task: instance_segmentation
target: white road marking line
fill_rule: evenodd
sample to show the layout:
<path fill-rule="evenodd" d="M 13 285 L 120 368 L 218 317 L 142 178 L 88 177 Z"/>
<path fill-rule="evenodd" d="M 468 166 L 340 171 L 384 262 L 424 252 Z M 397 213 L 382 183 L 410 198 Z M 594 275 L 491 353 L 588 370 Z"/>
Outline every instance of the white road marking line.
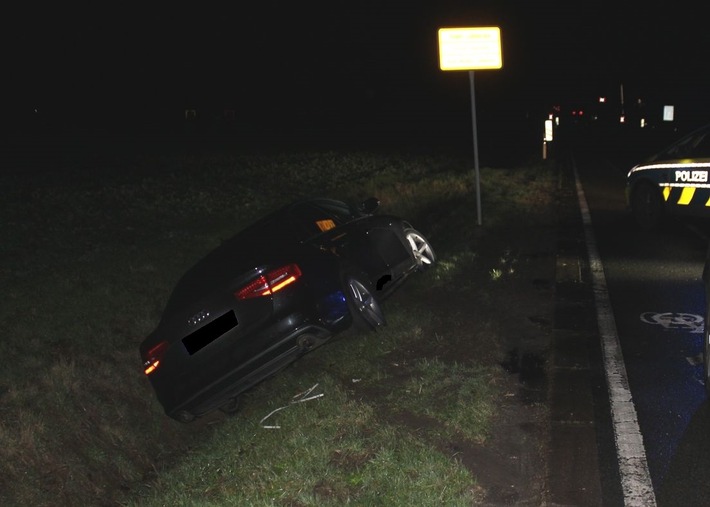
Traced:
<path fill-rule="evenodd" d="M 604 363 L 610 400 L 610 405 L 624 504 L 628 506 L 651 507 L 656 506 L 656 500 L 647 463 L 645 450 L 632 397 L 609 297 L 603 268 L 594 237 L 590 213 L 574 161 L 573 166 L 579 204 L 582 216 L 592 278 L 593 289 L 597 312 L 597 318 L 603 352 Z"/>

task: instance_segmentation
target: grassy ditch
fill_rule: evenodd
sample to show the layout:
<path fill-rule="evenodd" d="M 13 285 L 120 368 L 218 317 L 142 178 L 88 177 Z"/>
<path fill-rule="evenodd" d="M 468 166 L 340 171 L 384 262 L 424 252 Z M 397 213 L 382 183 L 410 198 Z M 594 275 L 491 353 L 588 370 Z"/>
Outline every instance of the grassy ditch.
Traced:
<path fill-rule="evenodd" d="M 495 238 L 502 227 L 534 225 L 547 219 L 557 182 L 553 168 L 541 164 L 517 169 L 481 169 L 485 226 L 477 228 L 470 162 L 446 157 L 323 152 L 248 156 L 217 152 L 104 158 L 63 167 L 41 166 L 22 176 L 0 175 L 0 278 L 4 299 L 0 309 L 0 353 L 5 361 L 0 373 L 0 505 L 359 505 L 469 504 L 485 495 L 474 474 L 441 445 L 452 437 L 480 445 L 496 430 L 491 425 L 502 390 L 503 327 L 496 323 L 496 312 L 505 291 L 515 290 L 516 254 Z M 390 324 L 383 332 L 364 337 L 351 330 L 248 393 L 237 417 L 217 415 L 184 426 L 165 417 L 140 369 L 137 345 L 157 322 L 167 296 L 181 273 L 210 249 L 266 211 L 302 195 L 326 195 L 353 201 L 376 194 L 384 211 L 405 216 L 432 241 L 441 262 L 384 304 Z M 315 386 L 313 400 L 295 404 L 293 397 Z M 489 253 L 481 253 L 484 237 Z M 264 422 L 263 417 L 284 406 Z"/>

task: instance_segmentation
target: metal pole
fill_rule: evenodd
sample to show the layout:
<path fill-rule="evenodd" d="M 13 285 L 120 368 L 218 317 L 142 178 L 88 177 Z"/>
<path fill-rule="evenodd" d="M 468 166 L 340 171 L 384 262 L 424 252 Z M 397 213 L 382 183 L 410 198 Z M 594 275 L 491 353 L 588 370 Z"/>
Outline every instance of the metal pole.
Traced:
<path fill-rule="evenodd" d="M 479 226 L 482 225 L 481 197 L 480 188 L 480 175 L 478 155 L 477 130 L 475 98 L 474 79 L 474 71 L 470 69 L 469 75 L 471 99 L 472 121 L 473 141 L 474 163 L 476 191 L 477 213 L 477 222 Z"/>

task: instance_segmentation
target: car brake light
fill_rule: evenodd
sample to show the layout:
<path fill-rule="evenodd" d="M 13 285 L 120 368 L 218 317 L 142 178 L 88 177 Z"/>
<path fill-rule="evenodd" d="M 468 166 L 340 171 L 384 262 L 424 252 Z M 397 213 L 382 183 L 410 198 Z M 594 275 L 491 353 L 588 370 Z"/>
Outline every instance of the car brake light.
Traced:
<path fill-rule="evenodd" d="M 266 272 L 239 290 L 235 292 L 236 299 L 243 300 L 258 297 L 271 295 L 296 281 L 302 274 L 300 268 L 295 264 L 291 264 Z"/>
<path fill-rule="evenodd" d="M 155 371 L 158 367 L 164 354 L 168 347 L 168 341 L 162 341 L 147 351 L 146 358 L 143 363 L 144 369 L 144 374 L 149 375 Z"/>

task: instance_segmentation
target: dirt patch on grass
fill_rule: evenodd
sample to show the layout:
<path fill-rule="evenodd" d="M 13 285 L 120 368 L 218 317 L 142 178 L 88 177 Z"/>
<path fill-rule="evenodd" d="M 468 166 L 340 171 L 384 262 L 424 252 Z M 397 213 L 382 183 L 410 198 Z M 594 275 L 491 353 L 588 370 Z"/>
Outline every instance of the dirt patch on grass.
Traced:
<path fill-rule="evenodd" d="M 378 413 L 388 423 L 405 428 L 466 467 L 477 480 L 486 505 L 542 505 L 546 499 L 546 458 L 549 432 L 547 398 L 547 370 L 554 312 L 555 228 L 546 223 L 534 226 L 495 228 L 479 232 L 471 246 L 471 255 L 457 268 L 451 280 L 432 284 L 423 301 L 420 291 L 402 291 L 389 304 L 411 306 L 431 313 L 435 317 L 421 335 L 435 338 L 413 340 L 404 348 L 393 352 L 385 371 L 384 380 L 376 386 L 353 386 L 356 395 L 378 407 Z M 455 428 L 442 428 L 440 419 L 418 411 L 404 410 L 391 404 L 391 394 L 411 379 L 411 365 L 418 361 L 434 359 L 448 364 L 477 365 L 488 371 L 495 406 L 488 435 L 481 441 L 473 441 Z M 435 415 L 437 410 L 435 402 L 429 409 Z"/>

